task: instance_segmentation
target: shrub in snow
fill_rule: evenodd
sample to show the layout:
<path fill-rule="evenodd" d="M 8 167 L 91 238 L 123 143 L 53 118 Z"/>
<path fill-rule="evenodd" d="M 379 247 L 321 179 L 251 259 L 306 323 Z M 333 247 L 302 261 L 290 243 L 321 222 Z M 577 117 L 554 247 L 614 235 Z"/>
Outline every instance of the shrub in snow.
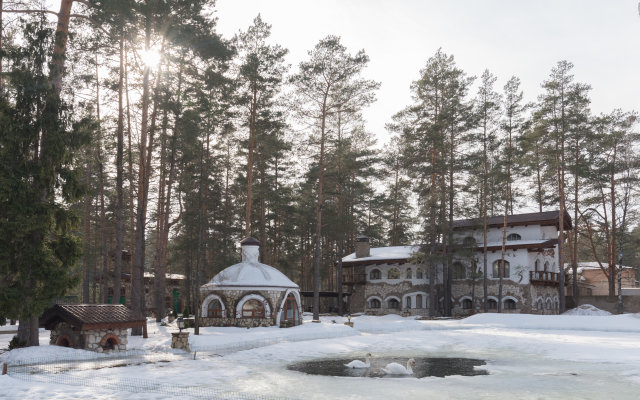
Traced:
<path fill-rule="evenodd" d="M 23 340 L 21 340 L 18 336 L 14 336 L 10 342 L 9 345 L 9 350 L 17 349 L 18 348 L 22 348 L 27 346 L 27 342 Z"/>

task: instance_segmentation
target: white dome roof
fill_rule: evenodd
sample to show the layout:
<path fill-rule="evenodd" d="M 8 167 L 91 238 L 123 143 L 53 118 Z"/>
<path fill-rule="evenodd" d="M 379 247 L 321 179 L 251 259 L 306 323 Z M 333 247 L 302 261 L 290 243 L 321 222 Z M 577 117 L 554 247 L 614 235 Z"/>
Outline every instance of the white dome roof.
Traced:
<path fill-rule="evenodd" d="M 258 246 L 251 244 L 246 245 L 244 239 L 242 249 L 242 255 L 243 261 L 237 264 L 230 266 L 214 276 L 210 282 L 202 286 L 203 289 L 217 289 L 228 288 L 251 287 L 261 287 L 289 289 L 290 288 L 299 289 L 299 286 L 277 269 L 268 265 L 258 262 Z"/>

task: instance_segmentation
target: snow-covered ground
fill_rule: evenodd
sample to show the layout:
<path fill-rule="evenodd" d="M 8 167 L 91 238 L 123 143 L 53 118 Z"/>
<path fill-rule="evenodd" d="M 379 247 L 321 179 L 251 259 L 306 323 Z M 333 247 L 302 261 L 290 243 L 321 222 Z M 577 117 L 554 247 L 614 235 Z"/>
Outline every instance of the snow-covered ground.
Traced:
<path fill-rule="evenodd" d="M 134 378 L 176 386 L 197 385 L 202 387 L 229 390 L 250 395 L 312 399 L 382 399 L 501 398 L 512 397 L 526 399 L 554 398 L 600 399 L 604 398 L 635 399 L 640 398 L 640 314 L 602 315 L 596 308 L 584 308 L 565 315 L 545 316 L 510 314 L 480 314 L 461 320 L 418 320 L 396 316 L 361 316 L 353 318 L 354 328 L 346 327 L 341 317 L 324 317 L 320 324 L 307 321 L 301 326 L 289 329 L 269 328 L 242 329 L 236 328 L 201 328 L 201 336 L 190 336 L 191 350 L 197 350 L 195 360 L 186 358 L 171 362 L 67 372 L 70 376 L 95 382 L 92 386 L 79 386 L 19 379 L 14 376 L 0 376 L 0 398 L 30 399 L 51 398 L 57 399 L 78 398 L 97 399 L 131 397 L 129 393 L 114 391 L 100 381 L 126 381 Z M 363 359 L 367 352 L 373 353 L 372 368 L 378 368 L 375 357 L 466 357 L 486 360 L 488 375 L 415 378 L 369 378 L 310 375 L 286 369 L 290 363 L 326 358 L 347 357 Z M 94 357 L 94 353 L 48 345 L 48 331 L 42 331 L 40 348 L 19 349 L 0 355 L 0 363 L 21 361 L 33 358 Z M 175 328 L 161 326 L 149 321 L 149 339 L 130 337 L 128 347 L 153 351 L 168 351 L 170 334 Z M 176 398 L 175 394 L 149 392 L 136 394 L 132 397 L 145 399 Z M 6 347 L 11 335 L 0 335 L 0 348 Z"/>

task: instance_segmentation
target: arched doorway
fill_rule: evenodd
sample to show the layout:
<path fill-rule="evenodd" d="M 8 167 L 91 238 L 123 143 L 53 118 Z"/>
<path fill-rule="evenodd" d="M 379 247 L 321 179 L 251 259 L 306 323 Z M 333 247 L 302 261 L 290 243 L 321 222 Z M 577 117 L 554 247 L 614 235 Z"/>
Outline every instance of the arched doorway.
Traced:
<path fill-rule="evenodd" d="M 116 345 L 118 344 L 116 340 L 114 338 L 110 338 L 106 340 L 103 346 L 102 345 L 103 350 L 114 350 Z"/>
<path fill-rule="evenodd" d="M 208 303 L 207 308 L 207 317 L 212 318 L 221 318 L 223 315 L 223 310 L 222 305 L 219 299 L 215 298 Z"/>
<path fill-rule="evenodd" d="M 67 335 L 63 335 L 58 339 L 57 344 L 58 346 L 67 347 L 72 347 L 72 343 L 70 339 Z"/>
<path fill-rule="evenodd" d="M 299 324 L 300 318 L 298 305 L 295 296 L 291 292 L 285 300 L 284 305 L 282 312 L 282 321 L 284 321 L 284 324 L 290 326 L 295 326 Z"/>

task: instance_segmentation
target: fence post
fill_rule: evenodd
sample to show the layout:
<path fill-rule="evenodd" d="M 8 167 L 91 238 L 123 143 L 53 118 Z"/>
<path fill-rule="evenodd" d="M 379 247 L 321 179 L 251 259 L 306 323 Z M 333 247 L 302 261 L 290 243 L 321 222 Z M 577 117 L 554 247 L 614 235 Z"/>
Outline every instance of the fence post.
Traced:
<path fill-rule="evenodd" d="M 6 375 L 7 373 L 7 365 L 8 364 L 4 363 L 2 369 L 2 375 Z"/>

